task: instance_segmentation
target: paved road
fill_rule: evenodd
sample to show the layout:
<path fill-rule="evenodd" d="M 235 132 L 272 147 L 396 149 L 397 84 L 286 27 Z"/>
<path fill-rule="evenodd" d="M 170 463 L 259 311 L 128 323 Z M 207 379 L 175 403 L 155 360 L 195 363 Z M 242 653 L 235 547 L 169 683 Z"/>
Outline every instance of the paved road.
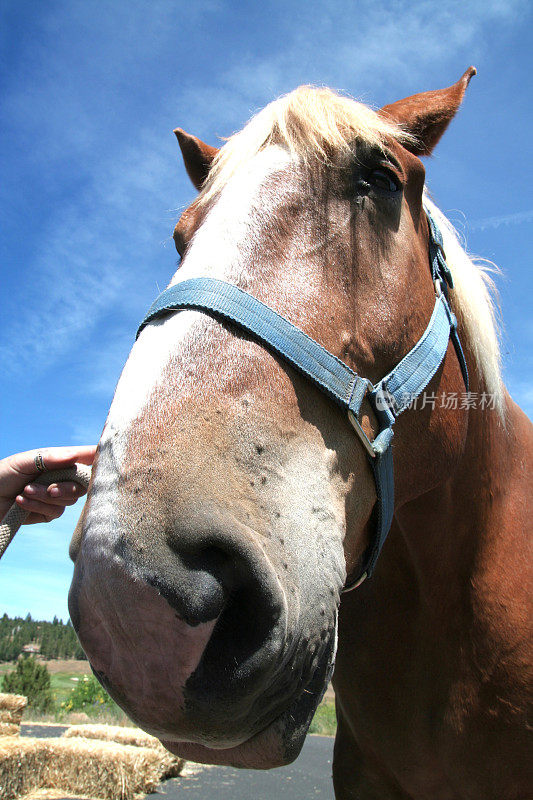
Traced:
<path fill-rule="evenodd" d="M 21 723 L 21 735 L 27 737 L 48 738 L 59 737 L 66 730 L 68 726 L 52 724 L 48 725 L 28 723 Z"/>
<path fill-rule="evenodd" d="M 157 793 L 166 800 L 208 800 L 212 798 L 219 800 L 310 800 L 314 797 L 318 800 L 334 800 L 331 775 L 333 739 L 328 737 L 309 736 L 299 757 L 294 763 L 288 766 L 267 771 L 240 770 L 229 767 L 210 767 L 200 770 L 195 774 L 168 781 L 159 786 Z"/>
<path fill-rule="evenodd" d="M 314 800 L 334 800 L 331 776 L 333 738 L 309 735 L 298 758 L 292 765 L 268 771 L 240 770 L 229 767 L 219 767 L 190 764 L 186 766 L 184 776 L 161 783 L 157 791 L 146 800 L 207 800 L 214 798 L 221 800 Z M 22 735 L 46 738 L 60 735 L 66 727 L 22 724 Z M 59 795 L 52 800 L 64 800 L 64 795 Z"/>

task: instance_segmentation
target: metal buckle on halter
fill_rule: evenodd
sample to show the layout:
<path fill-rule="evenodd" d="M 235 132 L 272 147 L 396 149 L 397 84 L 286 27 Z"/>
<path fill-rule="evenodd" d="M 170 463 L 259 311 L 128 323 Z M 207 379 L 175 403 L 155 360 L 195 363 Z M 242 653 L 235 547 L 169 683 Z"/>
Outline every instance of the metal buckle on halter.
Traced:
<path fill-rule="evenodd" d="M 348 418 L 367 453 L 372 458 L 376 458 L 376 453 L 370 440 L 363 429 L 359 420 L 350 408 L 348 408 Z M 368 380 L 367 383 L 366 390 L 363 399 L 373 388 L 372 383 Z"/>

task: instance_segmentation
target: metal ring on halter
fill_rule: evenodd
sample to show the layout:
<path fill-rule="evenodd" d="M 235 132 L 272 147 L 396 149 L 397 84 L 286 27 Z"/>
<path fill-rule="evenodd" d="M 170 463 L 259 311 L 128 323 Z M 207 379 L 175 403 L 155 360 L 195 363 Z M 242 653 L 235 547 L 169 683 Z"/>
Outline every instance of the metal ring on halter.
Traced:
<path fill-rule="evenodd" d="M 46 471 L 46 467 L 45 467 L 43 459 L 43 455 L 39 452 L 35 457 L 34 459 L 34 463 L 37 471 L 41 473 L 45 471 Z"/>

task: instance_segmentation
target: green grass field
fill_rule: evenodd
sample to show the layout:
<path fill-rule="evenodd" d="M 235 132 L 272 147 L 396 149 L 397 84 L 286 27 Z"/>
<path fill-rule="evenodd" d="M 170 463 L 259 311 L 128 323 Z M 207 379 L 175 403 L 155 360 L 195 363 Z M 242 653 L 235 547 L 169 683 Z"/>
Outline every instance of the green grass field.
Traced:
<path fill-rule="evenodd" d="M 52 667 L 48 664 L 50 675 L 52 691 L 58 704 L 66 700 L 78 681 L 83 678 L 83 673 L 80 673 L 79 668 L 75 670 L 55 671 L 54 666 L 59 666 L 51 661 Z M 11 672 L 16 666 L 12 663 L 0 663 L 0 684 L 3 677 L 7 672 Z M 87 673 L 90 673 L 90 669 L 87 664 Z M 61 666 L 69 662 L 62 661 Z"/>
<path fill-rule="evenodd" d="M 309 733 L 327 736 L 335 736 L 337 722 L 336 724 L 335 704 L 334 700 L 325 698 L 318 707 L 309 729 Z"/>
<path fill-rule="evenodd" d="M 57 705 L 59 705 L 67 700 L 73 689 L 82 676 L 73 674 L 68 672 L 59 672 L 51 675 L 51 686 Z"/>

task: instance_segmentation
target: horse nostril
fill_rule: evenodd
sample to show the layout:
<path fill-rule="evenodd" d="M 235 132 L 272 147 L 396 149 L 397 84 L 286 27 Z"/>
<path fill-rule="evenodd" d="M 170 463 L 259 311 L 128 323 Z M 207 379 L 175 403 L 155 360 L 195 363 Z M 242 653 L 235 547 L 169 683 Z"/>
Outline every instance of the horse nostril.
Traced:
<path fill-rule="evenodd" d="M 178 552 L 174 547 L 171 557 L 166 560 L 165 568 L 151 569 L 143 578 L 158 591 L 185 622 L 192 626 L 218 619 L 226 604 L 234 583 L 233 568 L 230 555 L 217 547 L 207 547 L 194 551 Z"/>

